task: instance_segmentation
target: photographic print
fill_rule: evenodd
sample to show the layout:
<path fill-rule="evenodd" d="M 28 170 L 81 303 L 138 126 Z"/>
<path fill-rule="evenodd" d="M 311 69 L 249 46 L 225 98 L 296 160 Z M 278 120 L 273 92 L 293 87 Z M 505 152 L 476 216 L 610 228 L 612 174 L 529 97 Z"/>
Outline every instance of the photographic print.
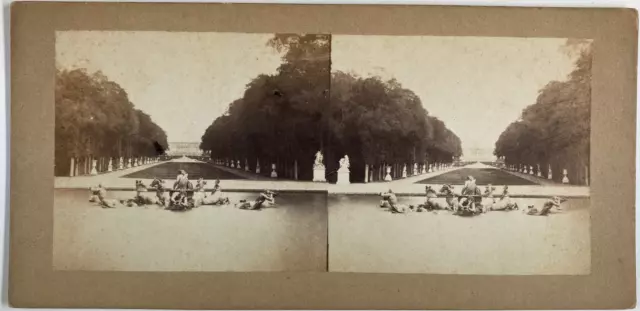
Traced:
<path fill-rule="evenodd" d="M 314 162 L 322 147 L 322 111 L 329 99 L 331 36 L 319 34 L 267 34 L 119 31 L 62 31 L 56 33 L 55 126 L 55 166 L 53 265 L 56 270 L 175 271 L 327 271 L 327 225 L 326 184 L 314 182 Z"/>
<path fill-rule="evenodd" d="M 340 272 L 518 275 L 589 275 L 591 266 L 589 181 L 592 41 L 587 39 L 545 38 L 399 36 L 369 36 L 333 35 L 332 40 L 332 72 L 329 126 L 332 140 L 329 145 L 338 171 L 329 190 L 329 272 Z"/>
<path fill-rule="evenodd" d="M 162 4 L 20 2 L 11 6 L 10 228 L 8 298 L 11 305 L 18 308 L 225 309 L 402 309 L 406 310 L 479 309 L 513 310 L 580 309 L 622 309 L 636 306 L 634 215 L 637 77 L 637 10 L 618 8 L 550 8 L 353 5 Z"/>

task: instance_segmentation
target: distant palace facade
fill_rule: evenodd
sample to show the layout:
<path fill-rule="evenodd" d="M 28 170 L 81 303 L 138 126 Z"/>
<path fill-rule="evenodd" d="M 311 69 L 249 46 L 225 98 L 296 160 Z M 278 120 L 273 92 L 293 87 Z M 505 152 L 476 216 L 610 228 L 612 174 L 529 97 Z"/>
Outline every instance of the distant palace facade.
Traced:
<path fill-rule="evenodd" d="M 203 153 L 200 147 L 200 142 L 169 142 L 169 150 L 167 151 L 167 155 L 172 156 L 199 156 Z"/>

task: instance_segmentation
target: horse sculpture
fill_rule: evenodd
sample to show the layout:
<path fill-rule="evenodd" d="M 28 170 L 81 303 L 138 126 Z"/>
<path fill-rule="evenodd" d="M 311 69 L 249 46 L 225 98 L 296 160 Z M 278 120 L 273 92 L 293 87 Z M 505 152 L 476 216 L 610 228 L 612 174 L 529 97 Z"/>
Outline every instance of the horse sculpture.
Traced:
<path fill-rule="evenodd" d="M 204 200 L 206 196 L 205 187 L 207 183 L 203 178 L 199 178 L 195 186 L 193 196 L 192 196 L 194 204 L 194 207 L 199 207 L 197 206 L 203 205 Z"/>
<path fill-rule="evenodd" d="M 156 190 L 156 204 L 157 204 L 163 207 L 168 207 L 171 199 L 169 194 L 164 186 L 164 180 L 158 178 L 154 178 L 152 182 L 150 184 L 150 188 Z"/>
<path fill-rule="evenodd" d="M 486 207 L 488 207 L 496 203 L 496 200 L 493 193 L 496 189 L 496 187 L 494 187 L 490 184 L 489 184 L 485 187 L 485 191 L 483 192 L 483 196 L 482 205 Z"/>
<path fill-rule="evenodd" d="M 448 203 L 444 204 L 441 204 L 443 203 L 437 201 L 438 197 L 437 193 L 434 188 L 430 186 L 426 186 L 425 189 L 426 197 L 426 201 L 424 205 L 419 205 L 419 208 L 422 207 L 429 211 L 438 210 L 447 210 L 450 208 L 449 207 Z"/>
<path fill-rule="evenodd" d="M 457 201 L 457 196 L 454 191 L 454 187 L 450 184 L 446 184 L 441 187 L 439 193 L 444 194 L 446 199 L 447 209 L 453 211 L 453 212 L 457 212 L 460 206 L 458 199 Z"/>

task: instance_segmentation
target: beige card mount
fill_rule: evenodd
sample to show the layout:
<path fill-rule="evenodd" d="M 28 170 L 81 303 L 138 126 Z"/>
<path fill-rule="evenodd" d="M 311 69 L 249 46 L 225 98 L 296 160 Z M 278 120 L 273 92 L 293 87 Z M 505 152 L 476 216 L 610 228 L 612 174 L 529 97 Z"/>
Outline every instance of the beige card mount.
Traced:
<path fill-rule="evenodd" d="M 627 9 L 600 9 L 415 6 L 20 2 L 12 4 L 11 55 L 11 153 L 10 304 L 16 307 L 46 308 L 269 309 L 617 309 L 635 306 L 635 149 L 637 12 Z"/>

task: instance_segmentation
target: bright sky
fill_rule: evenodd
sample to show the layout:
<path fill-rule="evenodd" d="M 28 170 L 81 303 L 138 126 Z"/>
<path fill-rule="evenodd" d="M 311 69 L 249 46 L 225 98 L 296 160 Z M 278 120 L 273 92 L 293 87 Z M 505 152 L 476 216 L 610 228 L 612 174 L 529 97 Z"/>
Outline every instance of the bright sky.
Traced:
<path fill-rule="evenodd" d="M 464 153 L 468 158 L 473 156 L 473 149 L 479 149 L 480 156 L 491 158 L 495 142 L 504 129 L 519 116 L 523 108 L 535 102 L 539 90 L 551 80 L 564 80 L 573 69 L 574 56 L 567 55 L 562 49 L 567 39 L 543 38 L 445 37 L 336 36 L 332 40 L 332 70 L 350 72 L 363 76 L 377 75 L 385 79 L 395 78 L 405 87 L 416 93 L 429 113 L 439 118 L 461 138 Z"/>
<path fill-rule="evenodd" d="M 225 111 L 229 103 L 243 96 L 246 84 L 261 73 L 274 73 L 280 62 L 280 55 L 265 45 L 272 35 L 267 34 L 210 33 L 144 32 L 66 31 L 56 33 L 56 64 L 60 69 L 85 68 L 90 72 L 101 71 L 111 80 L 116 82 L 125 89 L 134 105 L 151 116 L 153 120 L 165 130 L 170 142 L 199 142 L 206 128 Z"/>

